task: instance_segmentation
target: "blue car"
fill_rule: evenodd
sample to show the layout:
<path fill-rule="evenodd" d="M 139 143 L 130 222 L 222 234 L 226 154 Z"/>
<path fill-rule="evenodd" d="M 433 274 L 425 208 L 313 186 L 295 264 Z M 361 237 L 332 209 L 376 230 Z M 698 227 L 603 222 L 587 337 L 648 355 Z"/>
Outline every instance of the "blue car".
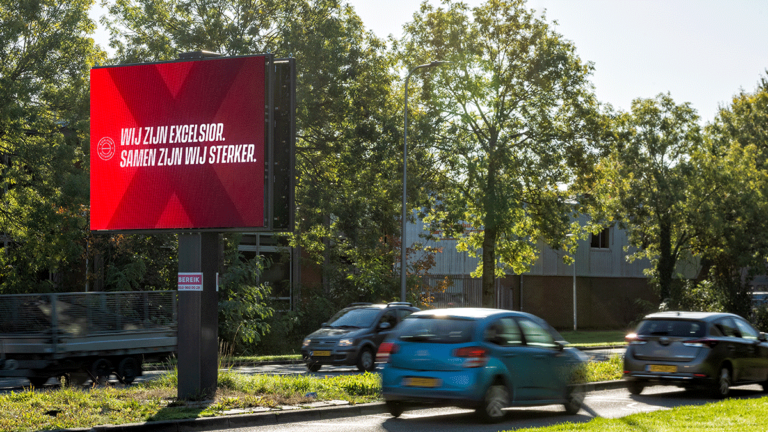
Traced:
<path fill-rule="evenodd" d="M 486 422 L 497 422 L 503 420 L 505 407 L 562 404 L 567 414 L 576 414 L 580 409 L 584 399 L 583 382 L 587 357 L 577 349 L 567 347 L 561 335 L 542 319 L 527 313 L 496 309 L 474 308 L 454 308 L 416 312 L 407 317 L 379 348 L 377 360 L 386 363 L 382 371 L 382 390 L 389 413 L 398 418 L 407 407 L 423 404 L 433 404 L 471 408 Z"/>

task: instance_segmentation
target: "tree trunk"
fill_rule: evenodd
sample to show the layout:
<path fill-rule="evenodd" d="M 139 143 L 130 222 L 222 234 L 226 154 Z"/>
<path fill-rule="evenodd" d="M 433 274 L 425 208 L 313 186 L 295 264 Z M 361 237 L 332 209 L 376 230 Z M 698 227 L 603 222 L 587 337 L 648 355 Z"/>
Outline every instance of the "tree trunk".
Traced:
<path fill-rule="evenodd" d="M 483 307 L 496 308 L 495 293 L 495 247 L 498 232 L 496 228 L 486 228 L 484 232 L 482 259 L 482 266 L 483 270 L 482 277 L 482 303 Z"/>
<path fill-rule="evenodd" d="M 660 224 L 660 234 L 659 251 L 660 255 L 657 267 L 660 291 L 660 296 L 662 301 L 669 301 L 671 294 L 671 287 L 675 265 L 675 260 L 672 252 L 671 237 L 672 233 L 671 224 L 668 220 L 662 220 Z"/>

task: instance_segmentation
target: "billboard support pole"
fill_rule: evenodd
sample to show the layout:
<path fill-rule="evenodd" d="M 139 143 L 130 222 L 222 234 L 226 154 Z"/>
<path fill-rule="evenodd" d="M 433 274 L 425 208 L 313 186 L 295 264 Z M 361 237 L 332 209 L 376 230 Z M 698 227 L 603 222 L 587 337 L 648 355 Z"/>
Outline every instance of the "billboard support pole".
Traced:
<path fill-rule="evenodd" d="M 218 374 L 218 296 L 216 290 L 216 273 L 218 269 L 219 233 L 213 232 L 203 232 L 191 234 L 179 234 L 178 261 L 179 273 L 203 273 L 203 291 L 179 291 L 178 324 L 178 399 L 197 399 L 213 397 L 216 391 Z"/>

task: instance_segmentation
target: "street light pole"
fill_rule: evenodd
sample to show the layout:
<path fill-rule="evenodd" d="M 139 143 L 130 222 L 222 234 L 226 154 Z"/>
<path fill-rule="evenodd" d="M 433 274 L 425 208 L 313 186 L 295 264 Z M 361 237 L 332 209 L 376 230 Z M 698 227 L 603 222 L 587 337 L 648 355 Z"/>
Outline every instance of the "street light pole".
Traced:
<path fill-rule="evenodd" d="M 576 264 L 575 253 L 574 251 L 573 274 L 573 321 L 574 323 L 573 330 L 577 332 L 577 300 L 576 277 Z"/>
<path fill-rule="evenodd" d="M 576 252 L 578 249 L 578 242 L 574 251 L 573 260 L 573 330 L 577 332 L 577 299 L 576 278 Z M 574 237 L 574 234 L 567 234 L 566 237 Z"/>
<path fill-rule="evenodd" d="M 411 75 L 418 69 L 439 66 L 451 62 L 443 61 L 433 61 L 433 62 L 417 66 L 411 69 L 408 74 L 405 81 L 404 106 L 404 130 L 403 153 L 403 178 L 401 228 L 401 301 L 406 301 L 406 221 L 407 181 L 407 135 L 408 113 L 408 86 Z"/>

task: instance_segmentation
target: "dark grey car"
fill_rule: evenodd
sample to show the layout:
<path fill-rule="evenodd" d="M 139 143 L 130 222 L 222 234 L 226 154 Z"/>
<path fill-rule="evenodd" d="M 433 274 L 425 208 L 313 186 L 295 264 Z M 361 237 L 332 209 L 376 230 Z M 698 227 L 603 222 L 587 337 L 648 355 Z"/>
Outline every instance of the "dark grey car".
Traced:
<path fill-rule="evenodd" d="M 375 371 L 375 357 L 379 346 L 386 336 L 407 316 L 419 309 L 406 302 L 393 302 L 386 304 L 355 303 L 335 314 L 327 323 L 323 323 L 322 328 L 308 335 L 303 341 L 301 350 L 303 359 L 309 371 L 316 372 L 324 365 L 356 365 L 360 371 Z"/>
<path fill-rule="evenodd" d="M 681 312 L 662 312 L 646 316 L 638 326 L 636 332 L 627 336 L 628 345 L 624 360 L 624 378 L 629 380 L 628 389 L 633 394 L 640 394 L 645 386 L 653 384 L 670 384 L 692 389 L 704 388 L 717 397 L 726 397 L 733 385 L 759 383 L 768 392 L 768 345 L 765 333 L 759 332 L 740 316 L 727 313 Z"/>

